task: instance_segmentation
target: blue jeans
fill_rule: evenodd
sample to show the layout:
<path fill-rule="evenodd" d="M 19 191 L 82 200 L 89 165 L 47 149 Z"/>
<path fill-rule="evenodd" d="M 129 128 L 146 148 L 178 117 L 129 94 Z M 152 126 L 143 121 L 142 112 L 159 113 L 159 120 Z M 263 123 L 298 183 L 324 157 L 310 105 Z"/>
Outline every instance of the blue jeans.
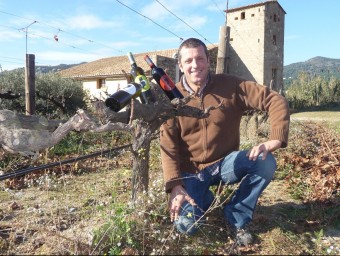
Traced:
<path fill-rule="evenodd" d="M 222 184 L 231 184 L 240 183 L 240 185 L 224 208 L 224 215 L 229 224 L 233 225 L 238 228 L 242 228 L 252 220 L 253 213 L 258 199 L 262 192 L 267 186 L 273 178 L 276 167 L 276 161 L 272 154 L 268 153 L 266 159 L 262 160 L 261 154 L 256 161 L 249 160 L 246 155 L 247 151 L 234 151 L 220 161 L 217 169 L 207 167 L 197 174 L 183 173 L 183 179 L 187 193 L 193 198 L 197 206 L 193 206 L 189 203 L 185 201 L 182 205 L 178 219 L 174 223 L 178 231 L 190 235 L 196 233 L 200 225 L 204 224 L 204 213 L 210 206 L 214 199 L 214 194 L 209 190 L 210 186 Z"/>

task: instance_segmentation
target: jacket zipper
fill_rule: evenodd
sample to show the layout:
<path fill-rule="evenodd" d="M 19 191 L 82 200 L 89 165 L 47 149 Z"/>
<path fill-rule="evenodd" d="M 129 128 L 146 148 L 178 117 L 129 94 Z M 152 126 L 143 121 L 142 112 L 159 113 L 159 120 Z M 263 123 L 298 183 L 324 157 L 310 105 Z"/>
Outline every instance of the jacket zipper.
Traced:
<path fill-rule="evenodd" d="M 202 148 L 203 146 L 203 152 L 201 162 L 204 162 L 205 159 L 207 154 L 207 129 L 206 125 L 207 123 L 205 118 L 203 118 L 201 119 L 202 127 L 203 143 Z M 203 94 L 203 93 L 199 96 L 200 98 L 200 107 L 202 111 L 204 111 Z"/>

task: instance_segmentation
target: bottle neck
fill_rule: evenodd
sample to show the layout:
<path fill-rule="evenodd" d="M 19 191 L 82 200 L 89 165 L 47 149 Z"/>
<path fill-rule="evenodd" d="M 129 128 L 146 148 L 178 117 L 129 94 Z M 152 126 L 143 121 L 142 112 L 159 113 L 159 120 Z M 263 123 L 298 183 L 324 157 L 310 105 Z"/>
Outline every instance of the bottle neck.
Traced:
<path fill-rule="evenodd" d="M 146 55 L 145 58 L 144 58 L 147 63 L 152 69 L 157 68 L 156 66 L 148 55 Z"/>

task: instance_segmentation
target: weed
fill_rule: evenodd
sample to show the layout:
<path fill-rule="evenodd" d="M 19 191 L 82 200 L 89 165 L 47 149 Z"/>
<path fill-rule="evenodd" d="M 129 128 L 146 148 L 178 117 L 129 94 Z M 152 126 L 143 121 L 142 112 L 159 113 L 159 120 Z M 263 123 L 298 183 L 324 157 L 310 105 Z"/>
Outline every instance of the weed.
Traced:
<path fill-rule="evenodd" d="M 278 163 L 274 178 L 280 180 L 282 180 L 286 178 L 290 173 L 294 166 L 292 163 L 284 163 L 282 164 Z"/>

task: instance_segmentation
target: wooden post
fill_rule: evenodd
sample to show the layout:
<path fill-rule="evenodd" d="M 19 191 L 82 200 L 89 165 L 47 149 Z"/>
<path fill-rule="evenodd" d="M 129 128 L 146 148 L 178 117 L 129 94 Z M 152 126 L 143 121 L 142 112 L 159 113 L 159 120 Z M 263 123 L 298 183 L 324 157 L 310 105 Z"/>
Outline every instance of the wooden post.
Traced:
<path fill-rule="evenodd" d="M 227 73 L 228 71 L 228 56 L 229 38 L 229 34 L 230 28 L 225 25 L 220 27 L 219 38 L 219 42 L 217 58 L 216 73 L 216 74 Z"/>
<path fill-rule="evenodd" d="M 26 111 L 26 115 L 34 115 L 35 113 L 36 108 L 35 99 L 35 55 L 33 54 L 26 54 L 26 58 L 25 77 L 25 93 Z"/>

